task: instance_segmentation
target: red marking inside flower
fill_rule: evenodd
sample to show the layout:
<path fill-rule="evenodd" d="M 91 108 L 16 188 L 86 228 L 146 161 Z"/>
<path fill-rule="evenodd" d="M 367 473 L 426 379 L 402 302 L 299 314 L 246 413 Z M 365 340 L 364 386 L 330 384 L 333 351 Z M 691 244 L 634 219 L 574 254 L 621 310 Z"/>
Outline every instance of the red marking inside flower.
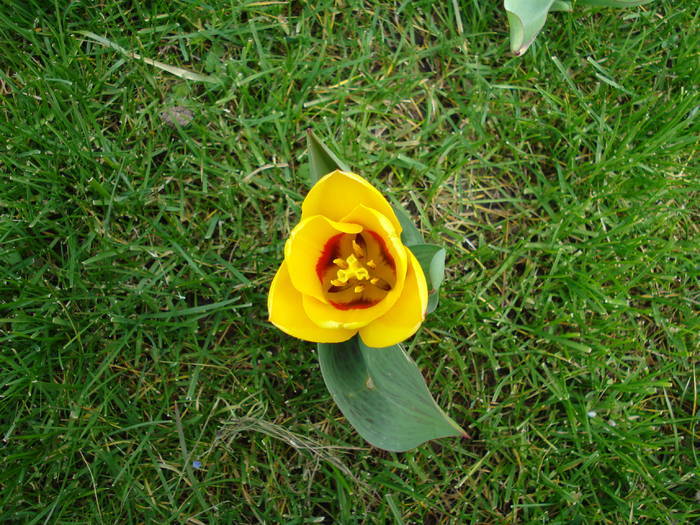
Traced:
<path fill-rule="evenodd" d="M 316 263 L 316 272 L 319 279 L 323 283 L 323 277 L 327 269 L 333 264 L 332 261 L 339 256 L 339 247 L 340 241 L 344 234 L 340 233 L 327 240 L 321 254 Z"/>
<path fill-rule="evenodd" d="M 385 241 L 380 235 L 373 231 L 367 229 L 367 232 L 371 234 L 375 241 L 379 244 L 382 254 L 386 261 L 391 267 L 394 272 L 396 267 L 395 262 L 388 249 Z"/>
<path fill-rule="evenodd" d="M 379 303 L 381 301 L 375 301 L 359 299 L 360 300 L 353 301 L 349 303 L 338 303 L 331 301 L 329 301 L 331 305 L 337 309 L 341 310 L 364 309 L 369 308 Z"/>

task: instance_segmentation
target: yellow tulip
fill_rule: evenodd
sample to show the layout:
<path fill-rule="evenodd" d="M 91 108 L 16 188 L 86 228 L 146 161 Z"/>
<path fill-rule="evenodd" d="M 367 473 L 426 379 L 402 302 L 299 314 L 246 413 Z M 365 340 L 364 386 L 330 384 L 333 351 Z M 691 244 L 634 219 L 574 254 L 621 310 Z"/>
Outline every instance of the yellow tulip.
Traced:
<path fill-rule="evenodd" d="M 286 333 L 303 340 L 328 343 L 346 341 L 358 333 L 367 346 L 379 348 L 399 343 L 415 333 L 425 317 L 428 299 L 426 278 L 416 258 L 400 239 L 402 228 L 388 201 L 365 179 L 353 173 L 335 171 L 321 178 L 312 188 L 302 204 L 302 217 L 285 244 L 284 259 L 273 280 L 268 297 L 269 321 Z"/>

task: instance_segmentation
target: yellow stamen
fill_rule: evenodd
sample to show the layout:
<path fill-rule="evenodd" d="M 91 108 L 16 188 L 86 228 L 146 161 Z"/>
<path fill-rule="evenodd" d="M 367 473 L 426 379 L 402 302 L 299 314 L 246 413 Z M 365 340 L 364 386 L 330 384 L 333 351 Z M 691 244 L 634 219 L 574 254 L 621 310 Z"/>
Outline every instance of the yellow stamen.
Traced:
<path fill-rule="evenodd" d="M 386 281 L 384 279 L 378 278 L 374 278 L 370 279 L 370 283 L 375 286 L 381 290 L 388 291 L 391 289 L 391 285 Z"/>
<path fill-rule="evenodd" d="M 361 293 L 364 291 L 365 287 L 362 285 L 357 285 L 359 286 L 355 286 L 354 291 L 357 294 Z"/>
<path fill-rule="evenodd" d="M 376 263 L 372 260 L 368 260 L 366 264 L 369 268 L 374 269 L 376 268 Z"/>
<path fill-rule="evenodd" d="M 338 258 L 337 258 L 333 260 L 333 263 L 342 269 L 346 269 L 348 268 L 348 264 L 347 263 L 344 259 Z"/>
<path fill-rule="evenodd" d="M 352 241 L 352 245 L 354 253 L 359 257 L 364 257 L 365 253 L 362 247 L 353 239 Z"/>
<path fill-rule="evenodd" d="M 354 255 L 350 255 L 345 261 L 347 264 L 347 269 L 339 269 L 337 272 L 337 280 L 343 283 L 347 283 L 349 279 L 354 278 L 358 280 L 364 280 L 370 278 L 368 270 L 361 265 L 358 259 Z"/>

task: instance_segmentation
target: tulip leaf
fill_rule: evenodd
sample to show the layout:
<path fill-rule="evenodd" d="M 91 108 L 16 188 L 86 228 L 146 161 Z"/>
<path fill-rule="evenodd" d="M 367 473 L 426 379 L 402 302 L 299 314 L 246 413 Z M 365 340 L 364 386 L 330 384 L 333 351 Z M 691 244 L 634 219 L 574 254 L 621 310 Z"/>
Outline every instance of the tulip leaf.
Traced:
<path fill-rule="evenodd" d="M 425 243 L 421 233 L 416 227 L 413 221 L 401 205 L 394 203 L 393 202 L 392 207 L 402 228 L 401 239 L 404 245 L 409 247 L 413 245 Z"/>
<path fill-rule="evenodd" d="M 310 128 L 307 131 L 307 145 L 310 162 L 310 171 L 311 185 L 315 184 L 317 181 L 327 174 L 336 170 L 351 171 L 348 165 L 338 158 L 321 140 L 319 140 Z"/>
<path fill-rule="evenodd" d="M 550 12 L 559 11 L 566 12 L 570 12 L 573 10 L 571 2 L 562 0 L 555 0 L 552 4 L 549 10 Z"/>
<path fill-rule="evenodd" d="M 568 0 L 504 0 L 504 5 L 508 19 L 510 30 L 511 51 L 519 56 L 527 50 L 543 27 L 549 12 L 558 11 L 572 12 L 572 2 Z M 632 7 L 642 5 L 650 2 L 653 0 L 577 0 L 576 6 L 584 5 L 602 7 Z"/>
<path fill-rule="evenodd" d="M 413 448 L 429 440 L 455 436 L 466 436 L 464 430 L 441 410 L 432 397 L 416 365 L 399 345 L 383 348 L 370 348 L 363 344 L 360 337 L 356 336 L 344 343 L 318 343 L 318 353 L 321 370 L 327 387 L 344 416 L 364 439 L 374 446 L 385 450 L 400 452 Z"/>
<path fill-rule="evenodd" d="M 634 7 L 642 5 L 650 2 L 653 0 L 577 0 L 577 5 L 583 5 L 599 7 L 618 7 L 622 8 L 627 7 Z"/>
<path fill-rule="evenodd" d="M 428 307 L 426 313 L 431 313 L 437 308 L 439 299 L 439 290 L 444 278 L 446 252 L 445 249 L 437 245 L 429 244 L 416 244 L 409 247 L 418 260 L 423 270 L 427 280 L 429 293 Z"/>
<path fill-rule="evenodd" d="M 504 0 L 504 5 L 507 14 L 510 30 L 510 37 L 511 51 L 519 56 L 525 52 L 534 40 L 544 25 L 548 13 L 555 1 L 556 0 Z"/>

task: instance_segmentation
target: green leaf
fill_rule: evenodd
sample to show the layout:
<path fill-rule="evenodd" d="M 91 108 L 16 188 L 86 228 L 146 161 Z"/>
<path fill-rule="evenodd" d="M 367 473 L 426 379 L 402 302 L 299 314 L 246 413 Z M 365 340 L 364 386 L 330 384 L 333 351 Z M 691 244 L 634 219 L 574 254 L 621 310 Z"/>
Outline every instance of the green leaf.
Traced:
<path fill-rule="evenodd" d="M 558 11 L 567 12 L 571 12 L 573 9 L 570 1 L 559 0 L 555 0 L 552 4 L 549 10 L 551 12 Z"/>
<path fill-rule="evenodd" d="M 404 245 L 409 247 L 416 244 L 420 244 L 425 243 L 421 233 L 416 227 L 412 219 L 400 204 L 392 203 L 392 207 L 402 228 L 401 239 Z"/>
<path fill-rule="evenodd" d="M 577 0 L 577 5 L 583 5 L 599 7 L 617 7 L 621 8 L 628 7 L 634 7 L 649 3 L 654 0 Z"/>
<path fill-rule="evenodd" d="M 548 13 L 556 0 L 504 0 L 504 6 L 506 10 L 510 29 L 510 35 L 511 51 L 519 56 L 525 52 L 534 40 L 544 25 Z"/>
<path fill-rule="evenodd" d="M 509 22 L 511 47 L 512 52 L 519 56 L 527 50 L 544 26 L 549 11 L 572 11 L 572 3 L 567 0 L 503 0 Z M 653 0 L 577 0 L 576 6 L 582 5 L 604 7 L 630 7 L 637 6 L 651 2 Z"/>
<path fill-rule="evenodd" d="M 310 128 L 307 131 L 307 143 L 310 165 L 310 178 L 311 185 L 315 184 L 317 181 L 327 174 L 336 170 L 351 171 L 347 164 L 341 160 L 319 139 L 318 139 Z"/>
<path fill-rule="evenodd" d="M 411 449 L 429 440 L 453 436 L 466 436 L 465 432 L 438 407 L 431 395 L 417 367 L 399 345 L 380 349 L 368 347 L 356 336 L 350 340 L 342 343 L 318 343 L 319 362 L 326 386 L 343 414 L 361 436 L 371 444 L 382 449 L 399 452 Z"/>
<path fill-rule="evenodd" d="M 437 308 L 439 300 L 439 289 L 444 279 L 445 261 L 446 253 L 445 249 L 437 245 L 429 244 L 418 244 L 409 246 L 409 247 L 418 260 L 425 274 L 428 283 L 429 297 L 427 313 L 431 313 Z"/>

